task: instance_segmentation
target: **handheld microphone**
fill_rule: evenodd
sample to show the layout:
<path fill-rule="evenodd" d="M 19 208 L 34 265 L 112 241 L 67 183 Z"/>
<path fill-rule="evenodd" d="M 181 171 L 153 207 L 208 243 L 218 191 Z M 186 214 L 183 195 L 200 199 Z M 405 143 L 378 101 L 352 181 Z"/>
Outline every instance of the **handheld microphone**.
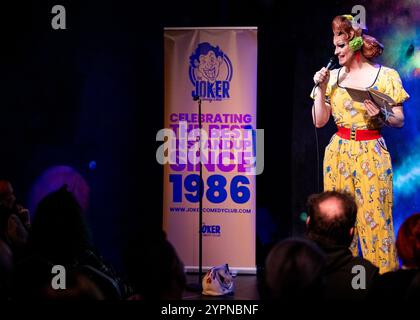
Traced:
<path fill-rule="evenodd" d="M 194 95 L 193 97 L 193 101 L 198 101 L 200 99 L 199 95 Z"/>
<path fill-rule="evenodd" d="M 332 68 L 336 65 L 337 59 L 338 58 L 334 55 L 335 56 L 331 57 L 326 67 L 329 70 L 334 69 Z M 319 86 L 319 82 L 317 82 L 314 87 L 314 89 Z"/>
<path fill-rule="evenodd" d="M 331 57 L 326 67 L 329 71 L 330 70 L 334 67 L 337 62 L 337 58 L 335 55 Z"/>

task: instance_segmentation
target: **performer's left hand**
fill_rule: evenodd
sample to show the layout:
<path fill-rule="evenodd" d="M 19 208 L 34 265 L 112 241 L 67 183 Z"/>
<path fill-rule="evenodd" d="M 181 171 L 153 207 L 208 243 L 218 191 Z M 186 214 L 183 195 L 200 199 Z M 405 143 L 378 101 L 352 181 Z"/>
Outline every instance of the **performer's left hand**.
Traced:
<path fill-rule="evenodd" d="M 367 112 L 370 117 L 377 117 L 380 112 L 379 108 L 370 100 L 365 100 L 364 103 L 365 109 L 366 107 Z"/>

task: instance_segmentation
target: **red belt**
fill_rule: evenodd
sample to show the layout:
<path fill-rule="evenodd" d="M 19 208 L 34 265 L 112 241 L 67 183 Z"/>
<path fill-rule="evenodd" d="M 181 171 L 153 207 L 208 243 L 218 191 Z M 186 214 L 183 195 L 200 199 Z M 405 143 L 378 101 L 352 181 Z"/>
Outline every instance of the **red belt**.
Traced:
<path fill-rule="evenodd" d="M 361 141 L 366 140 L 373 140 L 381 138 L 380 130 L 361 130 L 354 128 L 336 127 L 338 128 L 337 135 L 344 139 L 349 140 Z"/>

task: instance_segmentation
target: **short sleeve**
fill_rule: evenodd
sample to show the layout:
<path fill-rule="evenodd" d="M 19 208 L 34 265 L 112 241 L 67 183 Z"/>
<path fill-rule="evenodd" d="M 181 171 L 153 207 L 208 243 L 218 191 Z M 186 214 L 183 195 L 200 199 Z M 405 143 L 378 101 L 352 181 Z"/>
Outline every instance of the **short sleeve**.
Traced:
<path fill-rule="evenodd" d="M 338 69 L 333 69 L 335 70 L 330 71 L 330 75 L 329 82 L 328 82 L 325 94 L 325 98 L 327 103 L 330 103 L 330 98 L 332 90 L 332 88 L 336 82 L 337 81 Z M 315 88 L 314 88 L 311 93 L 310 97 L 313 99 L 315 99 Z"/>
<path fill-rule="evenodd" d="M 386 74 L 386 78 L 385 91 L 384 93 L 391 97 L 396 103 L 400 104 L 407 100 L 410 97 L 403 87 L 401 79 L 397 71 L 393 69 L 389 69 L 387 73 Z"/>

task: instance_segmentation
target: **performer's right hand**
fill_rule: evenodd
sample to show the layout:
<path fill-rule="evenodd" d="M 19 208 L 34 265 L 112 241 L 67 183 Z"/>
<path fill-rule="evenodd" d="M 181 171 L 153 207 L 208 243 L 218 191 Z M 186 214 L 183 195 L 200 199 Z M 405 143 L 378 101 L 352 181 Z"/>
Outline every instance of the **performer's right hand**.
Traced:
<path fill-rule="evenodd" d="M 325 91 L 328 83 L 330 74 L 329 70 L 325 67 L 322 68 L 322 69 L 315 73 L 315 74 L 313 78 L 315 84 L 319 84 L 318 85 L 323 91 Z"/>

